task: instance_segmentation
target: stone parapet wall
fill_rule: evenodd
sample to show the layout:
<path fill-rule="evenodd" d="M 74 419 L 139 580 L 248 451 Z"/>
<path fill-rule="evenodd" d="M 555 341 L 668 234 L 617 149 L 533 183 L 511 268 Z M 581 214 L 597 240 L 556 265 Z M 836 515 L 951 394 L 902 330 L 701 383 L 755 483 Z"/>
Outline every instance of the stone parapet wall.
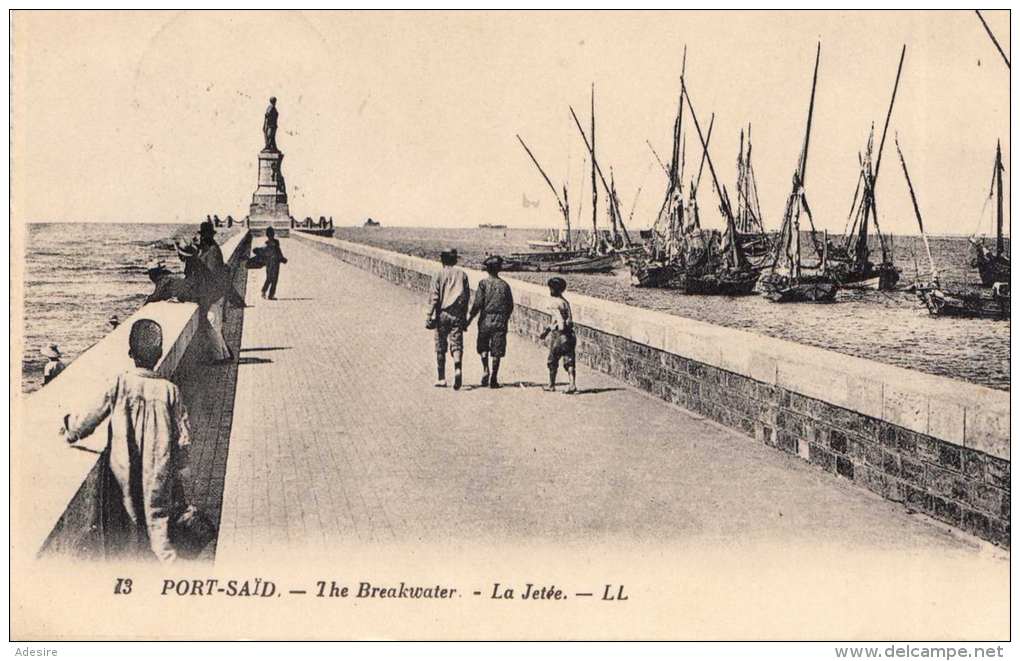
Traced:
<path fill-rule="evenodd" d="M 665 400 L 737 430 L 762 443 L 805 460 L 840 479 L 846 479 L 881 496 L 1006 548 L 1010 547 L 1009 393 L 908 370 L 812 347 L 575 294 L 568 293 L 577 327 L 577 360 Z M 424 293 L 439 263 L 336 239 L 296 235 L 301 240 L 391 282 Z M 535 340 L 548 321 L 546 288 L 509 278 L 517 304 L 511 330 Z M 473 287 L 485 274 L 468 270 Z"/>
<path fill-rule="evenodd" d="M 23 485 L 12 489 L 13 493 L 32 494 L 32 511 L 18 527 L 32 537 L 35 547 L 46 553 L 77 553 L 88 536 L 99 482 L 98 454 L 106 445 L 106 424 L 100 425 L 96 432 L 70 448 L 58 434 L 62 413 L 82 410 L 98 401 L 117 374 L 134 366 L 126 353 L 131 325 L 138 319 L 145 318 L 156 320 L 163 329 L 164 354 L 156 368 L 156 373 L 173 380 L 190 349 L 196 346 L 202 322 L 198 307 L 195 303 L 159 302 L 145 305 L 104 338 L 78 357 L 50 384 L 23 398 L 18 432 L 12 435 L 20 445 L 15 452 L 19 466 L 17 479 L 25 481 Z M 238 268 L 250 252 L 251 236 L 246 230 L 229 234 L 220 246 L 231 268 Z M 31 488 L 32 483 L 47 485 L 43 490 Z M 11 516 L 19 516 L 15 507 Z"/>

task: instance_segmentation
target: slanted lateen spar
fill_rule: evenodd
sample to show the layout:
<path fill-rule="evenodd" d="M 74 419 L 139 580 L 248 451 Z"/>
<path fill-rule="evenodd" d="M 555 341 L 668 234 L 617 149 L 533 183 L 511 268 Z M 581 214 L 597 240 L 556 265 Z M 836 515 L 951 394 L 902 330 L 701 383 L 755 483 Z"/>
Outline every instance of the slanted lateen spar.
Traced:
<path fill-rule="evenodd" d="M 884 235 L 879 227 L 876 203 L 876 188 L 886 136 L 895 101 L 905 56 L 906 46 L 902 49 L 893 90 L 878 149 L 877 155 L 873 155 L 874 135 L 873 126 L 863 155 L 859 155 L 860 172 L 842 245 L 827 245 L 827 266 L 831 274 L 843 287 L 891 290 L 895 288 L 900 276 L 900 270 L 894 266 L 890 238 Z M 883 259 L 877 264 L 872 262 L 869 241 L 869 230 L 872 225 L 876 229 Z"/>
<path fill-rule="evenodd" d="M 817 50 L 805 137 L 798 166 L 793 176 L 792 189 L 785 208 L 783 224 L 776 242 L 773 265 L 758 279 L 758 289 L 763 296 L 774 302 L 820 302 L 833 300 L 840 286 L 828 268 L 826 251 L 828 242 L 827 236 L 819 247 L 805 190 L 806 169 L 820 54 L 820 43 Z M 811 225 L 810 236 L 818 261 L 812 264 L 805 264 L 802 257 L 803 249 L 800 222 L 802 213 Z"/>
<path fill-rule="evenodd" d="M 632 256 L 629 261 L 633 286 L 669 289 L 689 294 L 716 295 L 739 295 L 752 293 L 759 271 L 747 259 L 736 225 L 728 195 L 719 183 L 708 150 L 711 128 L 707 136 L 703 134 L 687 89 L 684 70 L 681 76 L 681 92 L 673 133 L 673 144 L 665 197 L 652 230 L 646 254 Z M 696 199 L 697 187 L 706 161 L 720 200 L 720 209 L 726 222 L 726 234 L 701 228 Z M 692 180 L 685 205 L 682 183 L 684 163 L 683 134 L 683 112 L 685 100 L 702 146 L 702 159 L 697 178 Z"/>
<path fill-rule="evenodd" d="M 590 142 L 571 107 L 571 113 L 591 158 L 592 194 L 592 229 L 587 245 L 576 245 L 571 228 L 568 189 L 563 184 L 561 196 L 531 150 L 518 134 L 518 140 L 552 191 L 563 216 L 566 231 L 563 240 L 543 242 L 529 242 L 529 246 L 543 249 L 535 252 L 510 254 L 503 258 L 503 271 L 543 271 L 565 273 L 603 273 L 612 271 L 619 263 L 622 255 L 631 249 L 631 242 L 619 211 L 619 205 L 614 184 L 606 181 L 596 158 L 595 141 L 594 87 L 591 104 L 591 137 Z M 610 198 L 608 208 L 611 230 L 611 234 L 601 231 L 598 222 L 598 183 L 599 179 Z"/>
<path fill-rule="evenodd" d="M 896 144 L 915 214 L 925 247 L 930 267 L 930 273 L 926 281 L 919 277 L 914 286 L 916 294 L 932 316 L 982 318 L 1006 320 L 1010 318 L 1010 283 L 1007 270 L 1005 280 L 993 283 L 991 295 L 978 291 L 952 290 L 942 286 L 924 227 L 920 210 L 915 191 L 911 181 L 904 156 L 897 139 Z M 997 171 L 1001 164 L 997 149 Z"/>

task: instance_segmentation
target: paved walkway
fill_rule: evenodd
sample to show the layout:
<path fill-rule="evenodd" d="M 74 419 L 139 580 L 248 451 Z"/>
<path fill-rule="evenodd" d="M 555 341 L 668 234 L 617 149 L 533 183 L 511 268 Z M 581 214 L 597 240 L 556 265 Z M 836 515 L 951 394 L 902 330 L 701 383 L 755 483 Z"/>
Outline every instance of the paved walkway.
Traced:
<path fill-rule="evenodd" d="M 250 272 L 238 372 L 217 559 L 247 558 L 273 547 L 329 549 L 339 544 L 450 541 L 492 543 L 620 540 L 631 543 L 689 540 L 813 544 L 837 541 L 848 549 L 936 551 L 989 550 L 982 543 L 960 536 L 768 447 L 631 389 L 606 376 L 579 368 L 580 396 L 543 393 L 538 386 L 545 373 L 543 348 L 512 336 L 502 378 L 509 387 L 496 391 L 474 387 L 481 370 L 472 350 L 465 361 L 467 387 L 459 392 L 434 388 L 432 339 L 423 327 L 424 307 L 420 297 L 322 253 L 295 238 L 282 246 L 290 261 L 283 269 L 277 301 L 259 299 L 262 271 Z"/>

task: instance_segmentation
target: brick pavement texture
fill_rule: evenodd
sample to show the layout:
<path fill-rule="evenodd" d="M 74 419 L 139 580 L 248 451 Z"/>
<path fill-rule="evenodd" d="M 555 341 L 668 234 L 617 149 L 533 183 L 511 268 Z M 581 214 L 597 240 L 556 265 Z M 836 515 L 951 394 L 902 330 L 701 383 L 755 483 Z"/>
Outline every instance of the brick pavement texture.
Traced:
<path fill-rule="evenodd" d="M 248 273 L 248 307 L 244 319 L 216 560 L 249 559 L 271 549 L 313 549 L 324 553 L 341 545 L 470 542 L 497 544 L 513 542 L 669 542 L 728 543 L 733 541 L 802 544 L 836 541 L 849 551 L 860 548 L 930 553 L 987 552 L 986 544 L 925 519 L 733 431 L 637 391 L 605 375 L 579 367 L 579 396 L 545 393 L 539 387 L 545 376 L 545 349 L 521 337 L 512 335 L 501 376 L 507 387 L 497 391 L 476 387 L 482 370 L 473 351 L 474 329 L 466 336 L 465 389 L 434 389 L 433 339 L 425 328 L 422 298 L 297 241 L 285 241 L 289 263 L 283 267 L 276 301 L 259 299 L 263 271 Z"/>

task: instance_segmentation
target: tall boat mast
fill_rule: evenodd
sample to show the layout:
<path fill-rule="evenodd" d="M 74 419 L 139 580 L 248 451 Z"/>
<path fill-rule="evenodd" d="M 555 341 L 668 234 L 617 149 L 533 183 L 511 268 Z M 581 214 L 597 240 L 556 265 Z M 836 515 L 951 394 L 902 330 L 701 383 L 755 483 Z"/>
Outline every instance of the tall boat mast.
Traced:
<path fill-rule="evenodd" d="M 1003 223 L 1003 197 L 1002 178 L 1003 168 L 1001 150 L 1001 141 L 997 141 L 996 162 L 997 206 L 997 237 L 996 252 L 997 256 L 1002 256 L 1004 252 Z"/>
<path fill-rule="evenodd" d="M 885 141 L 898 89 L 905 57 L 906 45 L 904 44 L 902 48 L 893 90 L 879 145 L 874 171 L 870 178 L 870 211 L 881 242 L 884 263 L 889 260 L 888 252 L 885 240 L 878 227 L 878 221 L 875 196 L 875 189 L 882 159 Z M 865 254 L 867 249 L 867 213 L 865 216 L 862 231 Z"/>
<path fill-rule="evenodd" d="M 774 302 L 793 301 L 819 302 L 833 300 L 838 290 L 838 282 L 827 272 L 828 250 L 827 244 L 819 248 L 814 237 L 815 231 L 810 208 L 808 204 L 804 186 L 814 104 L 816 92 L 820 59 L 820 42 L 817 48 L 804 142 L 797 169 L 793 175 L 792 188 L 784 213 L 784 219 L 779 239 L 775 245 L 774 260 L 770 271 L 759 278 L 758 287 L 763 295 Z M 819 268 L 811 273 L 802 273 L 799 219 L 802 212 L 806 215 L 812 227 L 812 239 L 815 243 L 820 260 Z"/>
<path fill-rule="evenodd" d="M 596 178 L 597 163 L 595 157 L 595 114 L 594 91 L 594 82 L 591 86 L 591 141 L 588 145 L 592 166 L 591 172 L 592 194 L 593 247 L 599 245 L 598 224 L 598 190 Z"/>
<path fill-rule="evenodd" d="M 727 231 L 729 242 L 729 249 L 730 265 L 734 268 L 745 268 L 748 264 L 739 244 L 731 206 L 725 190 L 719 183 L 708 149 L 708 145 L 705 137 L 701 130 L 694 107 L 685 83 L 683 80 L 681 86 L 683 94 L 687 100 L 688 106 L 697 132 L 703 148 L 704 157 L 708 164 L 712 179 L 720 200 L 720 205 L 727 223 Z"/>
<path fill-rule="evenodd" d="M 606 179 L 595 157 L 595 153 L 593 149 L 593 143 L 589 141 L 587 135 L 582 127 L 574 109 L 570 106 L 570 111 L 572 116 L 592 159 L 594 170 L 610 198 L 609 202 L 613 207 L 617 220 L 620 224 L 625 245 L 629 247 L 631 243 L 626 227 L 621 223 L 622 213 L 620 212 L 618 199 L 614 197 L 609 183 Z M 593 214 L 594 229 L 597 234 L 597 215 Z M 597 199 L 593 193 L 593 201 L 594 203 Z"/>
<path fill-rule="evenodd" d="M 777 244 L 775 264 L 785 263 L 789 271 L 789 277 L 796 281 L 800 276 L 800 257 L 801 251 L 799 217 L 803 202 L 803 193 L 806 176 L 807 156 L 808 156 L 819 65 L 820 61 L 820 41 L 816 50 L 816 55 L 805 135 L 797 169 L 794 174 L 793 187 L 787 206 L 781 238 Z"/>
<path fill-rule="evenodd" d="M 1003 232 L 1004 220 L 1004 209 L 1002 176 L 1004 169 L 1001 152 L 1001 142 L 997 142 L 996 153 L 992 182 L 986 201 L 986 205 L 992 194 L 992 188 L 996 193 L 996 250 L 994 254 L 985 247 L 981 241 L 972 236 L 971 241 L 974 245 L 976 254 L 972 265 L 977 267 L 983 286 L 990 287 L 997 283 L 1010 283 L 1011 269 L 1010 257 L 1005 254 L 1005 244 Z"/>

